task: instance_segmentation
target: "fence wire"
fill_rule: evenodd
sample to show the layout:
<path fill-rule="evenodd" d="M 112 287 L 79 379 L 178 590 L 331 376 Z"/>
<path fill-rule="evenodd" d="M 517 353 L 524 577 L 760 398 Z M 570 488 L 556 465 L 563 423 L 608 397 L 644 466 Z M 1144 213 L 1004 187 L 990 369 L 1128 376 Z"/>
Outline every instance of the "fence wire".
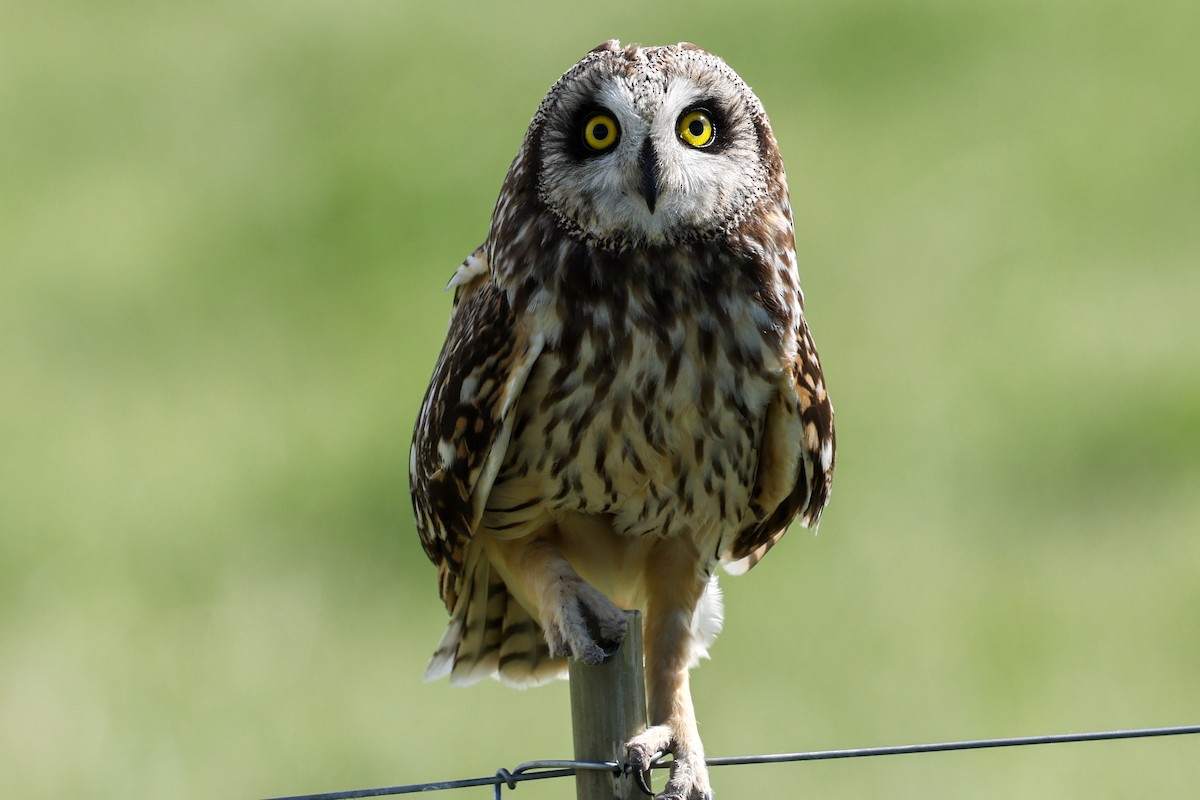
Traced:
<path fill-rule="evenodd" d="M 710 758 L 706 762 L 710 767 L 782 763 L 982 749 L 1200 734 L 1200 725 L 1134 729 L 1022 737 L 985 739 L 923 744 Z M 624 767 L 616 762 L 598 762 L 567 760 L 541 760 L 525 762 L 510 770 L 502 768 L 491 776 L 387 787 L 279 797 L 269 800 L 349 800 L 432 791 L 488 786 L 494 786 L 496 800 L 501 798 L 503 788 L 515 789 L 519 782 L 573 776 L 577 770 L 608 771 L 619 777 Z M 670 762 L 656 762 L 652 767 L 658 769 L 668 768 Z"/>

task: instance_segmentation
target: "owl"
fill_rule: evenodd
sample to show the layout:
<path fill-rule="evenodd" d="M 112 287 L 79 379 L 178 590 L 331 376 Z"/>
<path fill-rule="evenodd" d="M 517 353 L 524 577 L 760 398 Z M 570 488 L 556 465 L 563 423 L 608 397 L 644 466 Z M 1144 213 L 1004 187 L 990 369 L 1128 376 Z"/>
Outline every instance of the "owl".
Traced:
<path fill-rule="evenodd" d="M 624 47 L 614 39 L 590 51 L 552 86 L 533 118 L 500 192 L 486 240 L 453 274 L 454 303 L 447 336 L 415 426 L 410 464 L 413 506 L 423 549 L 437 567 L 439 590 L 451 618 L 425 676 L 465 684 L 490 675 L 521 686 L 563 675 L 568 658 L 594 665 L 612 657 L 626 633 L 623 609 L 642 610 L 650 727 L 626 744 L 625 763 L 638 778 L 660 751 L 674 756 L 664 798 L 710 799 L 711 790 L 689 688 L 689 670 L 707 651 L 723 621 L 715 566 L 736 574 L 749 570 L 781 539 L 793 519 L 815 528 L 829 495 L 834 463 L 833 412 L 803 310 L 786 178 L 776 141 L 758 97 L 721 59 L 692 44 Z"/>

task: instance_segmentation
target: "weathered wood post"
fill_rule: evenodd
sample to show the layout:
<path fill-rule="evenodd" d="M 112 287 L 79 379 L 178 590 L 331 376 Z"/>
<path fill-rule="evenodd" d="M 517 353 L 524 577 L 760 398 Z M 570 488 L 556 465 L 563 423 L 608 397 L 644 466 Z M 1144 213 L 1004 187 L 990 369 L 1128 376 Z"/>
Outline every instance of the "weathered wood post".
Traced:
<path fill-rule="evenodd" d="M 623 761 L 625 742 L 645 729 L 647 721 L 641 615 L 636 611 L 626 611 L 627 634 L 617 654 L 605 664 L 591 667 L 572 660 L 569 670 L 574 752 L 574 759 L 581 761 Z M 633 800 L 643 797 L 632 780 L 596 770 L 576 770 L 577 800 Z"/>

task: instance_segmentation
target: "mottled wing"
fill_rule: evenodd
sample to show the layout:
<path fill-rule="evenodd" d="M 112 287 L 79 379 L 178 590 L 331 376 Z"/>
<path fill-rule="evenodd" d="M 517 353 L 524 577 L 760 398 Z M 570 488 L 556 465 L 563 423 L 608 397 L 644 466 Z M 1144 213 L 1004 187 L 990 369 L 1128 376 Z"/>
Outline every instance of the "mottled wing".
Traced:
<path fill-rule="evenodd" d="M 728 572 L 740 574 L 752 568 L 785 533 L 790 523 L 798 517 L 804 526 L 816 528 L 829 496 L 835 462 L 835 432 L 832 406 L 826 391 L 817 353 L 806 324 L 801 317 L 797 341 L 797 352 L 782 374 L 779 388 L 769 405 L 760 448 L 760 458 L 753 501 L 756 521 L 742 529 L 722 559 Z"/>
<path fill-rule="evenodd" d="M 410 461 L 410 486 L 418 530 L 424 550 L 437 567 L 441 597 L 451 611 L 461 588 L 465 553 L 506 450 L 511 432 L 513 412 L 530 369 L 541 350 L 541 337 L 531 337 L 516 320 L 505 294 L 493 283 L 481 248 L 462 264 L 449 284 L 456 289 L 449 331 L 415 425 Z"/>

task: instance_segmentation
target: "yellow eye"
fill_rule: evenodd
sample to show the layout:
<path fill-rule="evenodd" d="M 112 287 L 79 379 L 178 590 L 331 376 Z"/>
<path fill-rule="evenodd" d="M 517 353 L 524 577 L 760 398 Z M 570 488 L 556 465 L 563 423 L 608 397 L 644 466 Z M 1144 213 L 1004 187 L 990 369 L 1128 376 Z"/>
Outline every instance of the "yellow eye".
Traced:
<path fill-rule="evenodd" d="M 714 138 L 714 127 L 708 113 L 702 110 L 695 110 L 684 115 L 680 120 L 678 130 L 679 135 L 682 140 L 693 147 L 702 148 L 711 144 Z"/>
<path fill-rule="evenodd" d="M 587 118 L 583 127 L 583 136 L 585 144 L 594 151 L 602 151 L 608 149 L 617 142 L 619 131 L 616 121 L 609 114 L 597 113 Z"/>

